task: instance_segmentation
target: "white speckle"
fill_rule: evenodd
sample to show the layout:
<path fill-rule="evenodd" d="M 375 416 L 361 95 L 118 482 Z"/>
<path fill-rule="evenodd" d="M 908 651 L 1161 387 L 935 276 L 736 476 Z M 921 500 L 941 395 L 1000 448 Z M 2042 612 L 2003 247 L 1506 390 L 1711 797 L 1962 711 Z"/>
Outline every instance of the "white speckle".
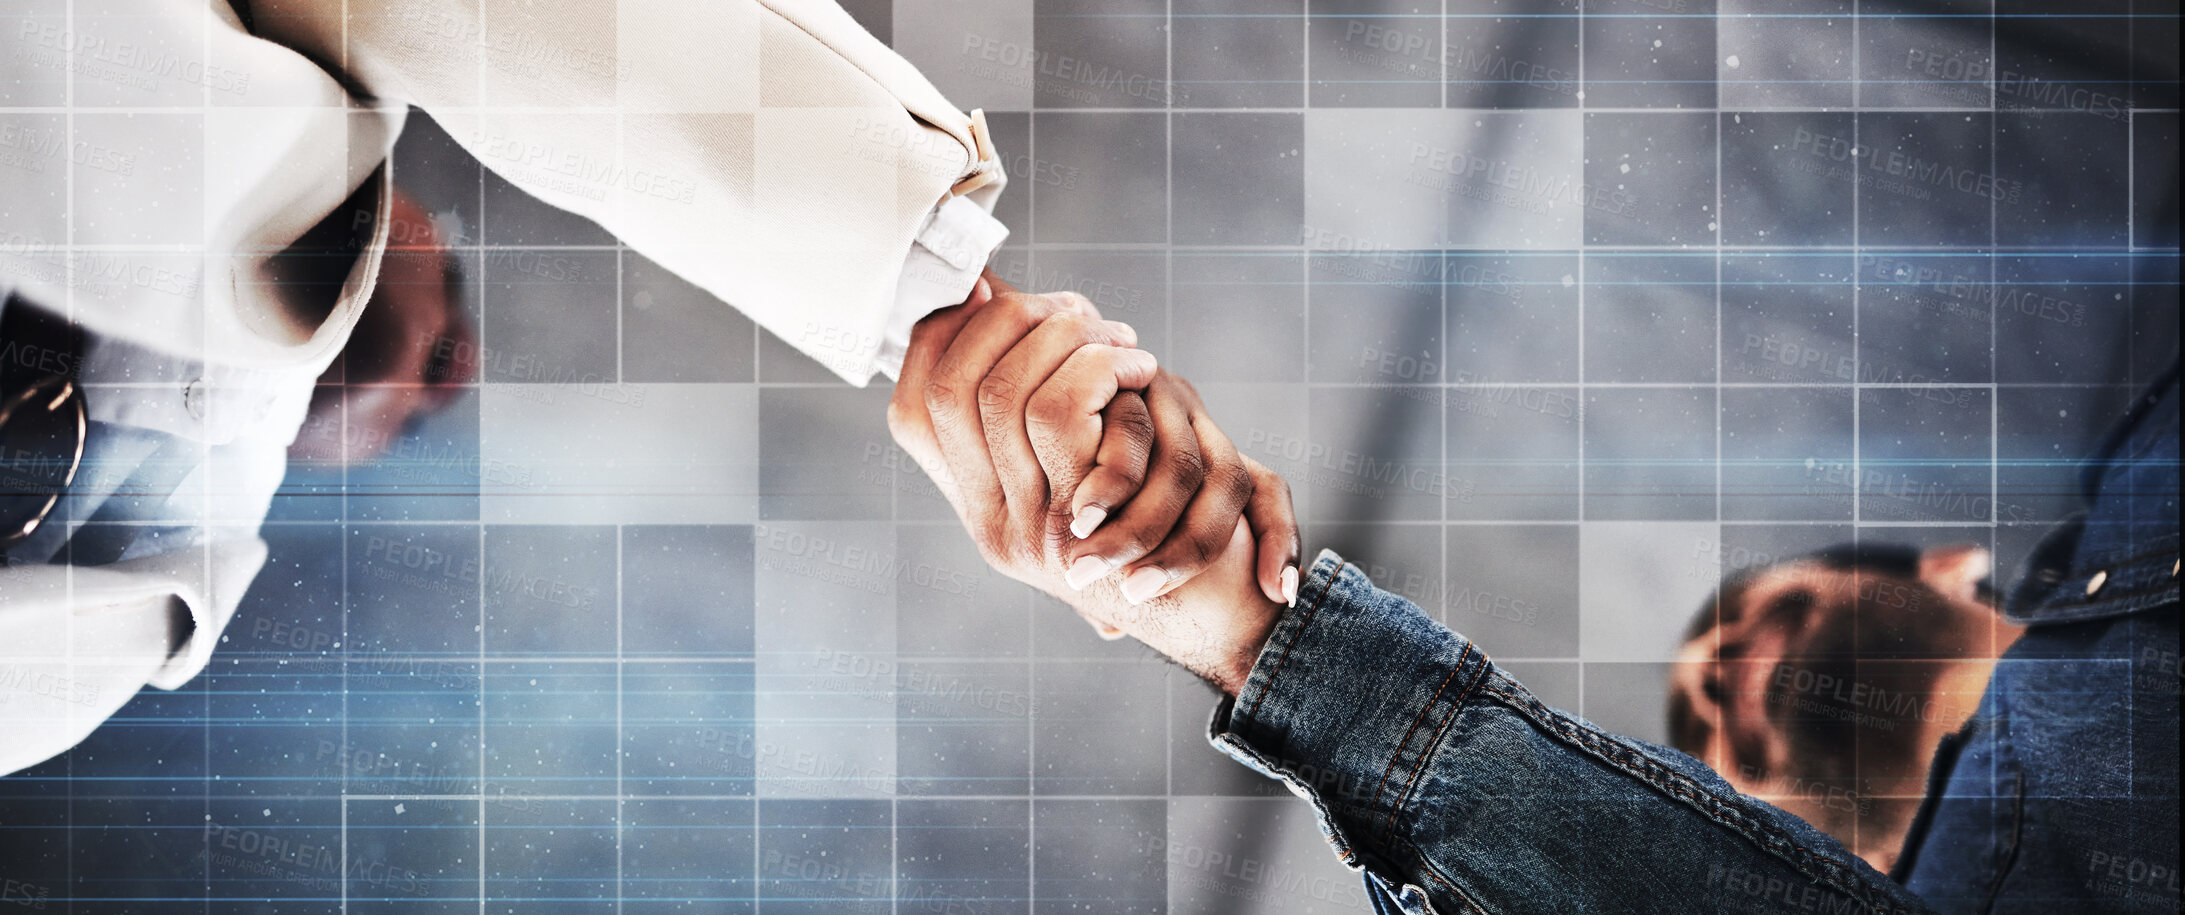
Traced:
<path fill-rule="evenodd" d="M 1652 47 L 1657 49 L 1663 46 L 1663 42 L 1659 39 L 1655 39 L 1652 43 Z"/>
<path fill-rule="evenodd" d="M 1619 164 L 1619 172 L 1622 173 L 1627 174 L 1632 170 L 1628 163 Z"/>
<path fill-rule="evenodd" d="M 1741 66 L 1741 62 L 1738 56 L 1733 54 L 1729 56 L 1725 59 L 1725 63 L 1729 69 L 1736 69 Z"/>
<path fill-rule="evenodd" d="M 1561 279 L 1562 285 L 1567 288 L 1575 285 L 1575 280 L 1573 276 L 1569 274 L 1565 274 Z"/>
<path fill-rule="evenodd" d="M 271 814 L 270 808 L 262 809 L 262 816 L 270 816 Z"/>
<path fill-rule="evenodd" d="M 394 811 L 397 815 L 406 813 L 405 805 L 401 803 L 397 803 L 395 806 Z"/>

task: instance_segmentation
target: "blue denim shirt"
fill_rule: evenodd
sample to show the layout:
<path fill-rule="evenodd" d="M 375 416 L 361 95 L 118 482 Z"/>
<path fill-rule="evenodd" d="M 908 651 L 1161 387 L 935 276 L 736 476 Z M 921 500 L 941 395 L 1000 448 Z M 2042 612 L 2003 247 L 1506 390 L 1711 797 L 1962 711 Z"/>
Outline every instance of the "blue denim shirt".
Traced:
<path fill-rule="evenodd" d="M 1878 873 L 1832 838 L 1762 801 L 1740 795 L 1708 768 L 1680 752 L 1615 735 L 1543 704 L 1480 649 L 1328 551 L 1317 557 L 1298 601 L 1280 618 L 1242 691 L 1215 710 L 1208 736 L 1218 748 L 1310 800 L 1337 855 L 1365 873 L 1368 890 L 1383 913 L 1810 912 L 1814 913 L 2178 911 L 2178 415 L 2175 368 L 2138 405 L 2089 472 L 2089 513 L 2048 540 L 2007 612 L 2032 627 L 1999 664 L 1979 713 L 1937 756 L 1930 791 L 1894 878 Z"/>

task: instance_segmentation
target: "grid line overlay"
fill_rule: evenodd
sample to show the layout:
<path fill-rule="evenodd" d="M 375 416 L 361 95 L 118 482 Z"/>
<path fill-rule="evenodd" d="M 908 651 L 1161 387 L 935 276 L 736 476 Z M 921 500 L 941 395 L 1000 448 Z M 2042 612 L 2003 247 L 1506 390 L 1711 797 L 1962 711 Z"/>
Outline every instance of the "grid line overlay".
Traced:
<path fill-rule="evenodd" d="M 1675 646 L 1629 634 L 1678 628 L 1721 574 L 1847 539 L 1983 543 L 2010 565 L 2066 508 L 2072 461 L 2147 374 L 2146 341 L 2176 336 L 2176 227 L 2142 225 L 2138 212 L 2175 190 L 2173 148 L 2141 164 L 2141 122 L 2176 124 L 2175 84 L 2069 73 L 2063 85 L 2125 85 L 2123 117 L 2025 104 L 1989 81 L 1925 78 L 1926 55 L 1954 48 L 2001 68 L 2004 21 L 2103 17 L 2065 11 L 1923 15 L 1858 1 L 1785 13 L 1731 0 L 1595 0 L 1475 9 L 1314 0 L 1244 12 L 1173 0 L 1118 11 L 1046 0 L 944 3 L 846 3 L 962 106 L 986 108 L 1011 173 L 998 273 L 1025 288 L 1079 288 L 1200 388 L 1239 448 L 1292 481 L 1310 552 L 1329 545 L 1479 644 L 1558 707 L 1660 741 L 1659 682 Z M 263 899 L 334 911 L 470 910 L 741 911 L 1368 911 L 1362 896 L 1305 888 L 1351 880 L 1320 844 L 1306 807 L 1204 747 L 1205 687 L 1129 643 L 1100 643 L 1061 603 L 985 569 L 930 484 L 886 436 L 884 382 L 854 390 L 591 225 L 551 210 L 468 158 L 436 122 L 417 112 L 395 160 L 428 208 L 455 217 L 484 375 L 450 410 L 407 428 L 375 465 L 293 468 L 264 530 L 274 554 L 205 676 L 177 693 L 141 696 L 84 748 L 15 780 L 8 804 L 59 800 L 61 911 L 194 902 L 208 913 Z M 144 863 L 79 857 L 121 809 L 158 802 Z M 2021 192 L 2016 202 L 1917 177 L 1944 170 Z M 332 869 L 294 850 L 333 846 Z M 1260 864 L 1251 879 L 1207 861 Z M 0 102 L 0 118 L 51 113 Z"/>

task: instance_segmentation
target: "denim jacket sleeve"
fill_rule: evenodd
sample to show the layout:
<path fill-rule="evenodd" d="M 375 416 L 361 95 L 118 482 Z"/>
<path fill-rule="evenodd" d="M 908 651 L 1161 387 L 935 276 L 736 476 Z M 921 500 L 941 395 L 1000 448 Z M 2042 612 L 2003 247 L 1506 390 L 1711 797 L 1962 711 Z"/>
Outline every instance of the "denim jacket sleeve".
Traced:
<path fill-rule="evenodd" d="M 1542 704 L 1465 638 L 1435 622 L 1406 600 L 1380 589 L 1330 551 L 1320 554 L 1294 607 L 1284 612 L 1240 694 L 1215 710 L 1209 736 L 1217 748 L 1311 800 L 1332 847 L 1348 866 L 1364 869 L 1381 905 L 1412 913 L 1717 912 L 1907 913 L 1928 911 L 1915 897 L 1817 830 L 1768 804 L 1740 795 L 1710 770 L 1685 754 L 1611 734 Z"/>

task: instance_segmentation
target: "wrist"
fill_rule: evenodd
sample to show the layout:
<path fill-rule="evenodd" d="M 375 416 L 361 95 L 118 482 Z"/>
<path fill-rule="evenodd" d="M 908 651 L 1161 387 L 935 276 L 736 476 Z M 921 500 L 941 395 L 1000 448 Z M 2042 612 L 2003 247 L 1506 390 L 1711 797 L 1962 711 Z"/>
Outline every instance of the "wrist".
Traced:
<path fill-rule="evenodd" d="M 1209 568 L 1159 602 L 1172 604 L 1149 621 L 1145 633 L 1132 633 L 1232 697 L 1242 689 L 1285 605 L 1267 599 L 1256 582 L 1256 547 L 1248 528 L 1241 522 L 1223 553 Z"/>

